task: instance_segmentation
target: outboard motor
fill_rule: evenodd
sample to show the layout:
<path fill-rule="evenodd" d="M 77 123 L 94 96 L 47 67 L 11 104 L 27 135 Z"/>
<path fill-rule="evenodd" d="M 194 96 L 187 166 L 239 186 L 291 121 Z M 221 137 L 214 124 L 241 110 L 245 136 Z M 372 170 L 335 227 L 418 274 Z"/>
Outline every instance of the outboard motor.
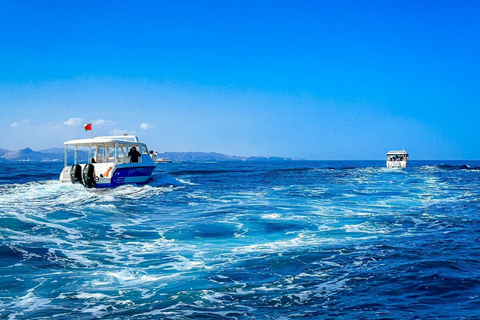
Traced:
<path fill-rule="evenodd" d="M 93 164 L 86 164 L 83 170 L 83 183 L 86 188 L 90 188 L 94 187 L 95 183 L 96 183 L 95 178 L 95 169 Z"/>
<path fill-rule="evenodd" d="M 70 171 L 70 179 L 72 183 L 82 183 L 82 169 L 80 165 L 78 164 L 73 164 Z"/>

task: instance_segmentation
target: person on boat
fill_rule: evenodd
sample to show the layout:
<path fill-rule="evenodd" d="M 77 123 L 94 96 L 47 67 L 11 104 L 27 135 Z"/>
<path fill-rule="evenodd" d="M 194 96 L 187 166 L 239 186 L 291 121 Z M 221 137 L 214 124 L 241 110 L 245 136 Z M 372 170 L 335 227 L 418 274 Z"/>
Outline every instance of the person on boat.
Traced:
<path fill-rule="evenodd" d="M 136 147 L 132 147 L 129 152 L 128 154 L 129 160 L 130 158 L 130 163 L 134 163 L 138 162 L 139 157 L 141 156 L 139 152 L 136 149 Z"/>
<path fill-rule="evenodd" d="M 153 150 L 150 150 L 149 153 L 150 153 L 150 157 L 151 157 L 154 162 L 155 160 L 155 159 L 158 153 L 156 154 L 153 153 Z"/>

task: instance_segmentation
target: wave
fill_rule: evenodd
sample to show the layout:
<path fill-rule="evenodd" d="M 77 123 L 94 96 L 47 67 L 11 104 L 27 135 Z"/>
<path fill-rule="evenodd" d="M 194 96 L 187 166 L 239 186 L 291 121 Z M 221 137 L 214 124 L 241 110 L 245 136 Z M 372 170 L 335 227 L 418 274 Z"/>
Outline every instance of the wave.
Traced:
<path fill-rule="evenodd" d="M 441 164 L 439 165 L 435 165 L 435 167 L 446 170 L 480 170 L 480 166 L 476 166 L 472 167 L 466 164 L 458 165 Z"/>
<path fill-rule="evenodd" d="M 234 318 L 239 319 L 272 318 L 293 317 L 359 319 L 376 318 L 459 318 L 467 313 L 472 318 L 480 316 L 475 299 L 480 283 L 477 276 L 480 272 L 478 200 L 480 196 L 478 175 L 473 161 L 468 167 L 462 162 L 415 162 L 405 170 L 387 169 L 378 162 L 318 162 L 273 164 L 173 164 L 155 172 L 151 181 L 144 185 L 128 185 L 106 190 L 86 189 L 81 184 L 59 183 L 56 168 L 42 164 L 39 175 L 32 169 L 32 181 L 0 184 L 0 266 L 3 273 L 0 281 L 5 299 L 0 299 L 0 318 L 45 319 L 52 316 L 83 319 L 207 318 Z"/>
<path fill-rule="evenodd" d="M 158 173 L 153 175 L 151 180 L 147 184 L 155 187 L 162 186 L 169 186 L 167 185 L 176 186 L 182 186 L 191 184 L 187 181 L 173 177 L 169 172 L 169 174 L 165 173 Z"/>
<path fill-rule="evenodd" d="M 176 176 L 191 175 L 198 175 L 213 174 L 234 173 L 240 173 L 249 172 L 249 170 L 226 169 L 217 169 L 211 170 L 199 169 L 197 170 L 182 170 L 169 172 L 169 174 Z"/>
<path fill-rule="evenodd" d="M 295 172 L 301 172 L 305 171 L 307 172 L 325 170 L 349 170 L 362 169 L 373 168 L 377 168 L 379 167 L 374 167 L 354 166 L 343 166 L 335 167 L 331 166 L 328 166 L 324 167 L 311 167 L 291 168 L 276 170 L 279 172 L 290 172 L 288 171 Z"/>

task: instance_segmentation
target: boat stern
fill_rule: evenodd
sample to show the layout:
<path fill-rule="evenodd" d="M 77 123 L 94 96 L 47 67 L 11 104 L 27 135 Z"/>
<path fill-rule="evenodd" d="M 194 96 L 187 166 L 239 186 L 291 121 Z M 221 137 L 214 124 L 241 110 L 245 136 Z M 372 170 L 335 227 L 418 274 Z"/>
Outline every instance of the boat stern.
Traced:
<path fill-rule="evenodd" d="M 69 166 L 65 166 L 67 167 L 64 167 L 60 174 L 59 178 L 60 182 L 64 183 L 67 182 L 71 182 L 71 167 Z"/>
<path fill-rule="evenodd" d="M 387 153 L 387 157 L 386 166 L 388 168 L 404 168 L 407 166 L 409 154 L 404 150 L 392 150 Z"/>

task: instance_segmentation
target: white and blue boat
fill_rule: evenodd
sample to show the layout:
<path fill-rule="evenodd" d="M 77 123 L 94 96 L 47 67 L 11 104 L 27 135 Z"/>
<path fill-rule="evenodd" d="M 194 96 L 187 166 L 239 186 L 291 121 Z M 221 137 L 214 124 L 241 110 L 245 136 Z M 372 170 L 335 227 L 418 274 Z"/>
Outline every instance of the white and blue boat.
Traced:
<path fill-rule="evenodd" d="M 112 188 L 126 184 L 145 184 L 150 180 L 155 169 L 156 165 L 149 153 L 148 149 L 145 143 L 140 142 L 136 136 L 130 135 L 122 136 L 107 136 L 84 139 L 71 140 L 64 143 L 65 147 L 64 167 L 60 175 L 60 182 L 82 183 L 86 188 Z M 69 159 L 69 148 L 74 150 L 73 159 Z M 80 155 L 89 160 L 82 163 L 79 161 Z"/>
<path fill-rule="evenodd" d="M 392 150 L 387 153 L 387 159 L 386 164 L 387 168 L 406 168 L 408 161 L 409 154 L 404 150 Z"/>

